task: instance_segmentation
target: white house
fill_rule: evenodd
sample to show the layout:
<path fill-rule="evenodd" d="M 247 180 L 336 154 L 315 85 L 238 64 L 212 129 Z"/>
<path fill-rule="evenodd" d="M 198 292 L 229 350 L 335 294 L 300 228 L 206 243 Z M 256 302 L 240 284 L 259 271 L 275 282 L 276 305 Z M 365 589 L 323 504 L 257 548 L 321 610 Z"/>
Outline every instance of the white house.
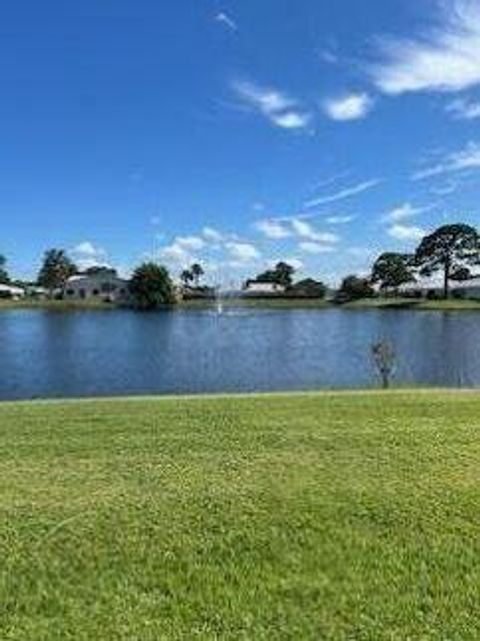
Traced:
<path fill-rule="evenodd" d="M 245 294 L 250 295 L 268 295 L 283 294 L 286 290 L 285 286 L 278 283 L 266 281 L 256 280 L 248 280 L 245 285 L 244 290 Z"/>
<path fill-rule="evenodd" d="M 415 282 L 407 283 L 399 287 L 398 291 L 406 295 L 412 295 L 420 297 L 438 296 L 442 297 L 444 285 L 442 276 L 437 274 L 430 278 L 420 278 Z M 480 275 L 476 275 L 468 280 L 460 281 L 449 280 L 450 295 L 453 297 L 469 299 L 480 299 Z"/>
<path fill-rule="evenodd" d="M 98 300 L 106 302 L 128 302 L 130 295 L 128 281 L 119 277 L 113 270 L 100 270 L 96 273 L 83 274 L 73 276 L 68 279 L 63 291 L 64 298 L 67 300 Z"/>
<path fill-rule="evenodd" d="M 5 284 L 0 284 L 0 298 L 4 298 L 17 300 L 25 296 L 25 289 L 16 286 Z"/>

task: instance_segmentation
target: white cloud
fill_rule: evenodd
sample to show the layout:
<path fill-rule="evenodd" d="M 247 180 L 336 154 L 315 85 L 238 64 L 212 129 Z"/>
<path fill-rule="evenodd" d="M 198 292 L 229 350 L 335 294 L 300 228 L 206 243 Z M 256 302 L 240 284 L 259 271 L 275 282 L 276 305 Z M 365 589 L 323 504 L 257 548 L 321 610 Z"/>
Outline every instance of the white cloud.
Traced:
<path fill-rule="evenodd" d="M 174 244 L 167 246 L 160 249 L 159 254 L 160 258 L 165 260 L 170 263 L 172 263 L 177 266 L 184 267 L 189 265 L 194 262 L 194 258 L 187 250 L 176 243 L 172 243 Z"/>
<path fill-rule="evenodd" d="M 215 243 L 219 243 L 223 241 L 224 238 L 222 233 L 215 229 L 207 226 L 202 229 L 202 234 L 207 241 Z"/>
<path fill-rule="evenodd" d="M 324 245 L 317 242 L 310 241 L 307 241 L 299 243 L 299 249 L 307 253 L 314 254 L 330 253 L 334 251 L 334 247 L 331 245 Z"/>
<path fill-rule="evenodd" d="M 278 90 L 262 87 L 249 82 L 237 82 L 233 84 L 233 88 L 242 101 L 267 118 L 274 125 L 286 129 L 305 129 L 310 123 L 312 118 L 311 114 L 301 107 L 298 102 Z"/>
<path fill-rule="evenodd" d="M 291 231 L 285 226 L 279 222 L 275 220 L 270 220 L 266 219 L 255 222 L 255 228 L 264 235 L 268 238 L 273 239 L 281 239 L 286 238 L 292 235 Z"/>
<path fill-rule="evenodd" d="M 197 236 L 187 236 L 185 237 L 179 237 L 175 238 L 174 244 L 178 245 L 180 247 L 185 250 L 194 251 L 198 251 L 204 248 L 206 242 L 201 238 Z"/>
<path fill-rule="evenodd" d="M 414 217 L 424 212 L 429 211 L 435 207 L 435 205 L 428 206 L 422 207 L 415 207 L 407 202 L 400 206 L 395 208 L 390 211 L 386 213 L 383 219 L 387 222 L 391 222 L 394 223 L 406 220 Z"/>
<path fill-rule="evenodd" d="M 260 258 L 260 254 L 254 245 L 250 243 L 242 242 L 228 242 L 226 247 L 235 262 L 236 261 L 243 263 L 247 263 Z"/>
<path fill-rule="evenodd" d="M 367 116 L 373 107 L 373 99 L 365 93 L 347 95 L 336 99 L 331 99 L 324 101 L 323 108 L 327 116 L 332 119 L 338 121 L 348 121 L 361 119 Z"/>
<path fill-rule="evenodd" d="M 379 185 L 382 181 L 379 179 L 374 179 L 372 180 L 366 181 L 345 189 L 341 190 L 337 193 L 311 200 L 304 204 L 307 209 L 349 198 L 369 190 Z"/>
<path fill-rule="evenodd" d="M 292 219 L 291 223 L 294 231 L 300 237 L 313 241 L 323 243 L 329 243 L 333 244 L 338 242 L 339 238 L 337 235 L 330 232 L 317 232 L 310 224 L 303 220 L 297 219 Z"/>
<path fill-rule="evenodd" d="M 104 255 L 105 251 L 102 249 L 94 246 L 94 244 L 89 241 L 85 241 L 78 244 L 72 249 L 72 253 L 76 254 L 80 254 L 85 256 L 92 257 L 98 256 L 99 254 Z"/>
<path fill-rule="evenodd" d="M 338 225 L 347 224 L 355 219 L 355 216 L 349 215 L 341 216 L 343 215 L 340 215 L 336 216 L 330 216 L 326 218 L 326 222 L 332 225 Z"/>
<path fill-rule="evenodd" d="M 425 235 L 425 231 L 421 228 L 417 226 L 413 226 L 405 225 L 399 223 L 391 226 L 388 230 L 388 234 L 393 238 L 397 240 L 414 241 L 418 241 L 422 239 Z"/>
<path fill-rule="evenodd" d="M 237 23 L 227 14 L 224 12 L 220 12 L 215 16 L 214 20 L 218 23 L 224 26 L 232 31 L 237 31 L 238 27 Z"/>
<path fill-rule="evenodd" d="M 449 154 L 434 166 L 418 171 L 411 177 L 415 180 L 420 180 L 441 175 L 458 172 L 471 169 L 480 169 L 480 145 L 471 141 L 461 150 Z"/>
<path fill-rule="evenodd" d="M 71 253 L 72 257 L 80 269 L 83 270 L 100 265 L 107 266 L 107 252 L 102 248 L 89 241 L 84 241 L 72 248 Z"/>
<path fill-rule="evenodd" d="M 386 94 L 397 95 L 407 92 L 424 91 L 435 91 L 448 92 L 459 91 L 480 84 L 480 5 L 478 0 L 451 0 L 436 3 L 439 8 L 436 26 L 419 37 L 399 39 L 394 38 L 380 40 L 380 51 L 383 59 L 371 69 L 372 77 L 378 88 Z"/>
<path fill-rule="evenodd" d="M 308 113 L 304 113 L 293 111 L 289 111 L 276 114 L 271 114 L 271 121 L 279 127 L 286 129 L 298 129 L 307 127 L 311 121 L 311 117 Z"/>
<path fill-rule="evenodd" d="M 480 118 L 480 102 L 473 101 L 463 98 L 459 98 L 449 103 L 446 107 L 446 111 L 451 114 L 455 119 L 464 120 L 472 120 Z"/>

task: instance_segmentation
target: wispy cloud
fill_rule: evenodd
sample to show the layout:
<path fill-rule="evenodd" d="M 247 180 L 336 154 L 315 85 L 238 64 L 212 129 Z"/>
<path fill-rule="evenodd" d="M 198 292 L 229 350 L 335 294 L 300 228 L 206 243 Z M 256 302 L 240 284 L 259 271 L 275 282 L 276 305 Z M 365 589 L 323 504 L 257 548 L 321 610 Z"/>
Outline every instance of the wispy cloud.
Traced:
<path fill-rule="evenodd" d="M 238 30 L 238 26 L 236 22 L 229 15 L 224 12 L 220 12 L 215 16 L 214 20 L 218 23 L 224 26 L 228 29 L 235 32 Z"/>
<path fill-rule="evenodd" d="M 433 195 L 440 196 L 446 196 L 456 192 L 459 186 L 459 181 L 451 180 L 443 184 L 430 187 L 430 191 Z"/>
<path fill-rule="evenodd" d="M 389 211 L 384 215 L 383 220 L 387 222 L 395 223 L 410 219 L 420 214 L 425 212 L 430 211 L 436 207 L 436 205 L 431 205 L 420 207 L 415 207 L 407 202 L 400 206 L 396 207 Z"/>
<path fill-rule="evenodd" d="M 325 219 L 328 224 L 335 225 L 340 225 L 347 224 L 355 220 L 355 216 L 351 215 L 340 215 L 336 216 L 329 216 Z"/>
<path fill-rule="evenodd" d="M 206 226 L 202 230 L 202 234 L 205 239 L 209 242 L 216 243 L 221 243 L 224 239 L 224 235 L 220 232 L 214 228 Z"/>
<path fill-rule="evenodd" d="M 260 258 L 260 253 L 254 245 L 250 243 L 244 242 L 229 242 L 226 244 L 226 248 L 230 254 L 234 261 L 237 261 L 241 263 L 247 263 L 251 262 Z"/>
<path fill-rule="evenodd" d="M 326 49 L 321 50 L 318 55 L 321 61 L 329 65 L 334 65 L 338 64 L 339 60 L 338 55 L 331 49 L 326 48 Z"/>
<path fill-rule="evenodd" d="M 474 142 L 470 142 L 462 149 L 458 151 L 450 153 L 436 164 L 416 172 L 412 176 L 412 180 L 421 180 L 432 177 L 474 169 L 480 169 L 480 145 Z"/>
<path fill-rule="evenodd" d="M 333 244 L 339 242 L 339 237 L 335 234 L 328 232 L 321 232 L 313 228 L 312 225 L 301 219 L 294 218 L 291 222 L 293 230 L 299 237 L 320 243 Z"/>
<path fill-rule="evenodd" d="M 353 93 L 338 98 L 325 100 L 322 105 L 324 111 L 327 116 L 333 120 L 338 121 L 350 121 L 365 118 L 372 109 L 374 102 L 372 98 L 367 93 Z"/>
<path fill-rule="evenodd" d="M 325 245 L 317 242 L 311 241 L 306 241 L 299 243 L 298 247 L 302 251 L 311 254 L 316 255 L 324 253 L 331 253 L 336 249 L 331 245 Z"/>
<path fill-rule="evenodd" d="M 260 113 L 266 118 L 275 126 L 288 130 L 303 129 L 307 128 L 311 123 L 313 115 L 303 108 L 298 101 L 291 98 L 284 93 L 274 89 L 264 87 L 248 82 L 234 82 L 233 88 L 237 95 L 244 103 L 254 110 Z"/>
<path fill-rule="evenodd" d="M 452 115 L 456 120 L 472 120 L 480 118 L 480 102 L 469 100 L 465 98 L 459 98 L 449 103 L 446 107 L 446 111 Z"/>
<path fill-rule="evenodd" d="M 355 196 L 365 192 L 379 185 L 383 181 L 380 179 L 372 179 L 374 180 L 365 181 L 351 187 L 348 187 L 333 194 L 313 199 L 305 203 L 305 208 L 309 209 L 318 206 L 335 202 Z"/>
<path fill-rule="evenodd" d="M 255 223 L 255 228 L 264 235 L 268 238 L 273 239 L 282 239 L 287 238 L 292 235 L 291 230 L 285 225 L 276 220 L 269 220 L 260 220 Z"/>
<path fill-rule="evenodd" d="M 179 246 L 186 250 L 193 251 L 198 251 L 204 248 L 206 242 L 201 238 L 197 236 L 190 236 L 180 237 L 182 236 L 175 238 L 175 243 Z"/>
<path fill-rule="evenodd" d="M 411 225 L 406 225 L 398 223 L 391 226 L 388 230 L 388 234 L 393 238 L 397 240 L 408 241 L 418 241 L 422 239 L 425 235 L 425 230 L 417 226 Z"/>
<path fill-rule="evenodd" d="M 480 3 L 476 0 L 450 0 L 449 2 L 437 1 L 438 12 L 436 16 L 436 26 L 429 31 L 414 38 L 384 38 L 380 40 L 381 60 L 370 70 L 377 88 L 386 94 L 397 95 L 407 92 L 424 91 L 436 91 L 449 92 L 462 90 L 480 84 Z"/>

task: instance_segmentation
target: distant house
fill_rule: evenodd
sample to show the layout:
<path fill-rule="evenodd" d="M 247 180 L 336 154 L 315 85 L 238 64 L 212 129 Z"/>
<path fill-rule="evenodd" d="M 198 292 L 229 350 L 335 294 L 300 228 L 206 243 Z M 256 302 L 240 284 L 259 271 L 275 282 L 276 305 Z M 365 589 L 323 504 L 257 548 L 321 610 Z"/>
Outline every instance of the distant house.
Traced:
<path fill-rule="evenodd" d="M 130 297 L 128 281 L 119 277 L 114 270 L 110 270 L 104 269 L 96 272 L 76 275 L 70 277 L 67 281 L 63 291 L 63 295 L 66 300 L 97 300 L 107 302 L 128 302 Z"/>
<path fill-rule="evenodd" d="M 258 280 L 248 280 L 245 284 L 244 289 L 244 293 L 247 295 L 257 296 L 266 295 L 277 295 L 285 293 L 286 289 L 284 285 L 274 282 Z"/>
<path fill-rule="evenodd" d="M 451 287 L 453 295 L 461 298 L 472 299 L 480 299 L 480 275 L 475 277 L 464 281 L 458 281 L 451 284 Z"/>
<path fill-rule="evenodd" d="M 25 289 L 16 286 L 5 284 L 0 284 L 0 298 L 7 299 L 12 299 L 17 300 L 25 296 Z"/>
<path fill-rule="evenodd" d="M 404 284 L 398 288 L 398 293 L 410 296 L 414 296 L 420 298 L 431 298 L 442 297 L 444 291 L 442 278 L 438 276 L 430 278 L 421 278 L 414 282 Z M 474 299 L 480 299 L 480 274 L 471 278 L 461 281 L 450 280 L 450 295 L 455 298 Z"/>

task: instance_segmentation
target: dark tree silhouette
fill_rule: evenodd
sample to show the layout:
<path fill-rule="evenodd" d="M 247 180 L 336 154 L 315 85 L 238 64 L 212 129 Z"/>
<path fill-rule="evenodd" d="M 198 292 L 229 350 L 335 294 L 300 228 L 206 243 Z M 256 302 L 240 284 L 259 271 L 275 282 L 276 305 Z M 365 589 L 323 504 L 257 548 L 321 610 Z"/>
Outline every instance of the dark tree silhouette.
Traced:
<path fill-rule="evenodd" d="M 380 255 L 372 267 L 371 282 L 379 284 L 381 289 L 387 290 L 392 289 L 396 290 L 402 285 L 415 280 L 412 269 L 412 261 L 413 257 L 407 254 L 403 254 L 390 252 L 387 252 Z"/>
<path fill-rule="evenodd" d="M 5 257 L 2 255 L 0 255 L 0 284 L 7 284 L 11 281 L 10 280 L 6 267 L 7 262 Z"/>
<path fill-rule="evenodd" d="M 428 276 L 437 271 L 443 271 L 443 284 L 444 298 L 447 299 L 449 295 L 450 280 L 460 271 L 471 265 L 478 265 L 480 261 L 480 241 L 478 233 L 475 228 L 465 224 L 459 224 L 446 225 L 439 228 L 422 240 L 415 254 L 415 264 L 421 269 L 420 274 Z"/>
<path fill-rule="evenodd" d="M 67 280 L 78 271 L 75 265 L 71 260 L 63 249 L 51 249 L 45 252 L 42 265 L 38 275 L 38 284 L 43 287 L 49 290 L 51 297 L 55 289 L 59 289 L 64 287 Z"/>
<path fill-rule="evenodd" d="M 191 265 L 190 271 L 196 287 L 197 286 L 198 287 L 201 278 L 204 274 L 204 270 L 200 264 L 199 263 L 195 263 Z"/>
<path fill-rule="evenodd" d="M 173 284 L 167 269 L 163 266 L 151 262 L 140 265 L 134 272 L 130 285 L 130 290 L 136 306 L 140 309 L 145 310 L 151 310 L 174 302 L 174 293 Z"/>

